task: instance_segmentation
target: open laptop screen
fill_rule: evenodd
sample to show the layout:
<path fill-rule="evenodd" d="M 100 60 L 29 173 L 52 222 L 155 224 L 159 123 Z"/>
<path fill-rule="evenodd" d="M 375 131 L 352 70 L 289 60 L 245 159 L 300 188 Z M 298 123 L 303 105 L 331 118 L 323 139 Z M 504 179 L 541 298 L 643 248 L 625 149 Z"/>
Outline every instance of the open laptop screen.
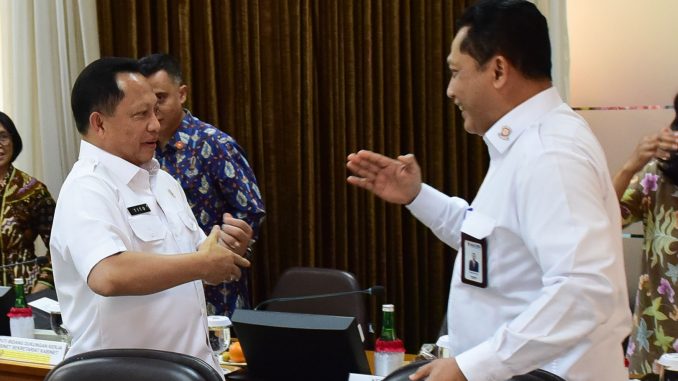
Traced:
<path fill-rule="evenodd" d="M 250 310 L 236 310 L 231 320 L 245 356 L 249 375 L 257 379 L 313 379 L 335 381 L 346 381 L 350 373 L 370 374 L 370 370 L 355 317 L 334 316 Z"/>

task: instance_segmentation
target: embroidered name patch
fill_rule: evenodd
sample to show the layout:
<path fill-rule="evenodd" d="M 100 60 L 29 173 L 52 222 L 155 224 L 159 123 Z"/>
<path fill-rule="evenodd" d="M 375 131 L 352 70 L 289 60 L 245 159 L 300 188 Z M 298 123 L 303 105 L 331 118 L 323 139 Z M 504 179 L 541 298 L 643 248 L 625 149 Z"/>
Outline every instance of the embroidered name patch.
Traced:
<path fill-rule="evenodd" d="M 138 204 L 140 205 L 132 206 L 127 208 L 130 213 L 132 216 L 144 213 L 147 213 L 151 211 L 149 206 L 146 204 Z"/>

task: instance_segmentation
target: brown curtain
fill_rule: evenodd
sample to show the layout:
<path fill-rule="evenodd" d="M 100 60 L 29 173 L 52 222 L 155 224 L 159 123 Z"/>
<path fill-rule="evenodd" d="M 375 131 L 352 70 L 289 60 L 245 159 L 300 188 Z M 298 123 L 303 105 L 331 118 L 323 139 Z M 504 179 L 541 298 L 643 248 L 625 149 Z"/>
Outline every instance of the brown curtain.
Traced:
<path fill-rule="evenodd" d="M 379 302 L 396 304 L 397 334 L 404 339 L 409 352 L 417 351 L 422 343 L 435 341 L 446 310 L 454 251 L 444 245 L 402 207 L 388 204 L 346 184 L 345 155 L 365 147 L 391 156 L 413 152 L 422 166 L 424 181 L 446 193 L 472 199 L 486 170 L 487 158 L 481 138 L 465 133 L 459 115 L 444 94 L 449 78 L 446 61 L 453 34 L 453 21 L 467 4 L 467 0 L 228 0 L 98 0 L 98 17 L 102 55 L 140 57 L 153 52 L 167 52 L 179 58 L 190 90 L 189 105 L 193 114 L 231 134 L 245 148 L 258 179 L 266 204 L 267 214 L 253 264 L 253 303 L 265 300 L 282 271 L 291 266 L 335 267 L 353 272 L 364 287 L 377 284 L 386 286 L 386 297 L 372 302 L 370 314 L 377 330 L 381 320 Z"/>

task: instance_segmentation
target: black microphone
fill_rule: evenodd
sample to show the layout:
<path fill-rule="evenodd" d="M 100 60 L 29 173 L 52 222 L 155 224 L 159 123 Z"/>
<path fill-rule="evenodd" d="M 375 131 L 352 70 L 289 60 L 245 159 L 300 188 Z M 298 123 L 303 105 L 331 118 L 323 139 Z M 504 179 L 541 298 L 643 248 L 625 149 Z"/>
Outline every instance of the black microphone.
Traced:
<path fill-rule="evenodd" d="M 49 259 L 45 256 L 38 256 L 33 259 L 21 262 L 12 263 L 0 266 L 0 269 L 4 269 L 9 268 L 20 265 L 29 264 L 36 264 L 40 266 L 47 265 L 45 264 L 49 263 Z"/>
<path fill-rule="evenodd" d="M 332 293 L 319 294 L 299 296 L 287 297 L 281 297 L 268 299 L 258 304 L 253 310 L 257 310 L 261 307 L 273 303 L 278 302 L 282 302 L 295 301 L 316 299 L 343 296 L 357 294 L 379 295 L 383 295 L 385 290 L 383 286 L 379 285 L 375 285 L 366 289 Z"/>

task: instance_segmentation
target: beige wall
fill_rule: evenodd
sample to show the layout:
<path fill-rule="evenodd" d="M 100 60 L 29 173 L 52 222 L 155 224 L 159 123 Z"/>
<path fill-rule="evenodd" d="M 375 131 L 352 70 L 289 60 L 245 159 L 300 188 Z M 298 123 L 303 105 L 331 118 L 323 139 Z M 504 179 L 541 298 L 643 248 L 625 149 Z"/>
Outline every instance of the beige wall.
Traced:
<path fill-rule="evenodd" d="M 678 88 L 678 0 L 568 0 L 568 24 L 570 41 L 570 105 L 575 106 L 662 105 L 670 105 Z M 613 174 L 618 170 L 643 135 L 655 132 L 670 122 L 674 115 L 674 110 L 648 110 L 644 111 L 580 111 L 581 115 L 588 121 L 602 144 L 607 156 L 609 168 Z M 629 288 L 635 290 L 637 283 L 641 239 L 625 239 L 625 251 Z M 630 232 L 640 232 L 640 227 L 636 225 L 626 230 Z"/>

